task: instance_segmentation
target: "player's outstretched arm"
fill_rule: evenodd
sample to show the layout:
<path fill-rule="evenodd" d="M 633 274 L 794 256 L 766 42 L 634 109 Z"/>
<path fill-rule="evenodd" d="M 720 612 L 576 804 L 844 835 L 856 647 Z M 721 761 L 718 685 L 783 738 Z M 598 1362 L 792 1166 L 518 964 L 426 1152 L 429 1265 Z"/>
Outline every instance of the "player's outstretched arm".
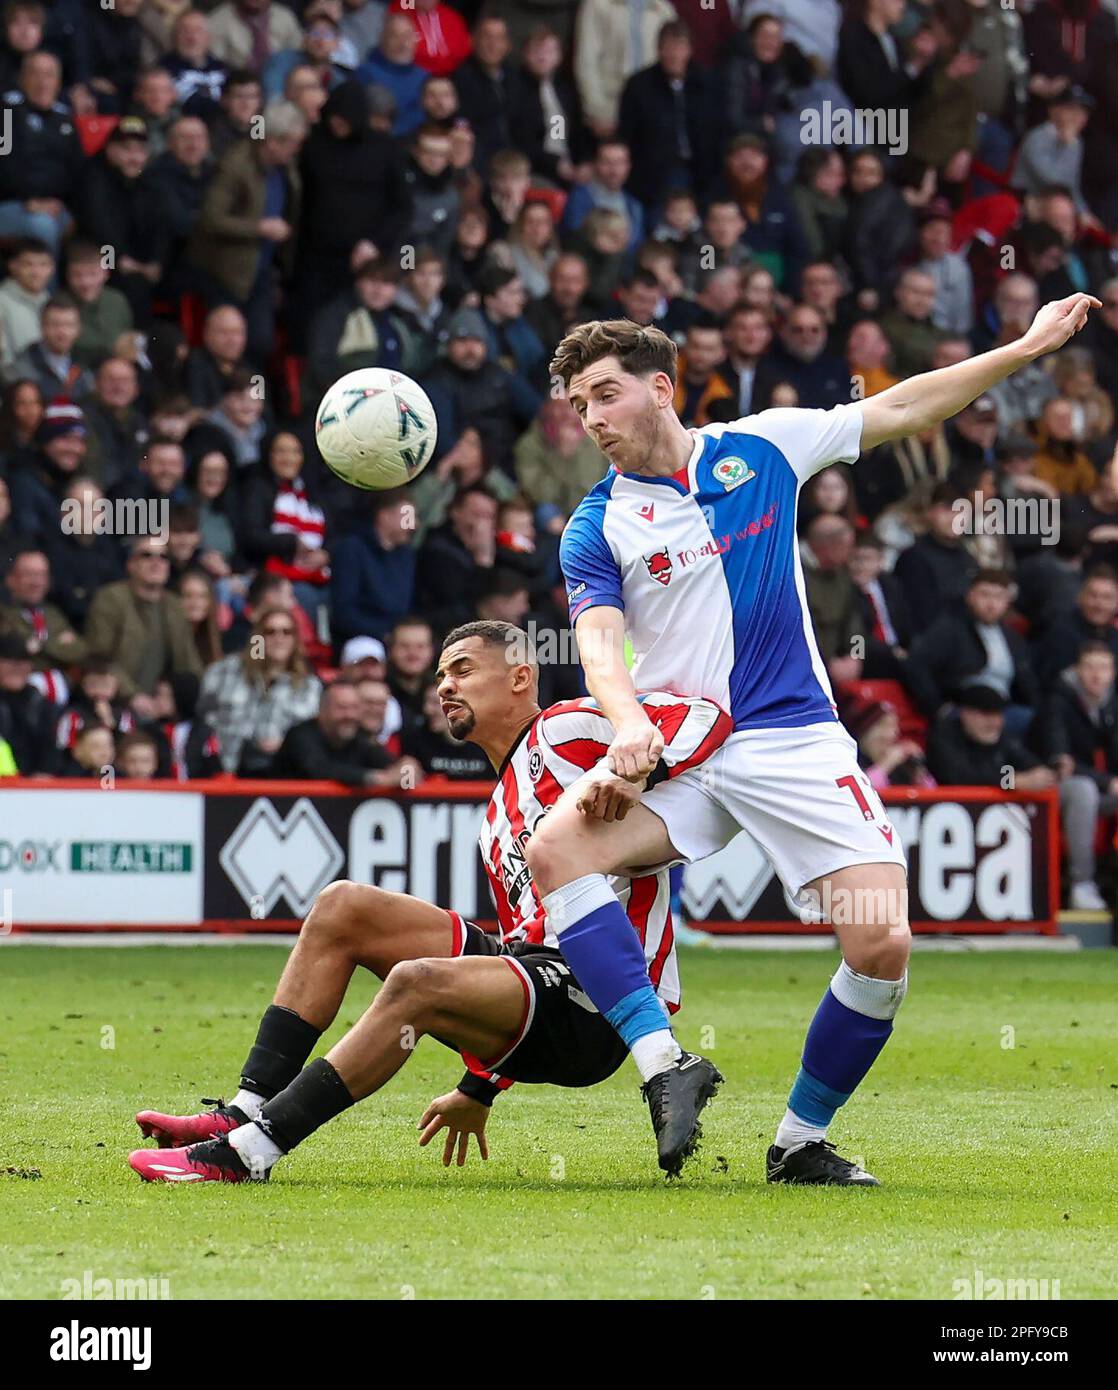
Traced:
<path fill-rule="evenodd" d="M 863 402 L 862 450 L 934 427 L 959 412 L 984 392 L 1035 359 L 1061 347 L 1085 325 L 1090 308 L 1101 308 L 1101 301 L 1090 295 L 1078 293 L 1042 306 L 1028 331 L 1014 342 L 950 366 L 909 378 Z"/>
<path fill-rule="evenodd" d="M 663 753 L 664 737 L 651 721 L 638 701 L 632 679 L 624 660 L 625 631 L 623 614 L 620 609 L 603 605 L 587 609 L 577 618 L 575 629 L 588 689 L 614 728 L 615 735 L 607 754 L 612 770 L 629 780 L 638 782 L 652 771 Z"/>

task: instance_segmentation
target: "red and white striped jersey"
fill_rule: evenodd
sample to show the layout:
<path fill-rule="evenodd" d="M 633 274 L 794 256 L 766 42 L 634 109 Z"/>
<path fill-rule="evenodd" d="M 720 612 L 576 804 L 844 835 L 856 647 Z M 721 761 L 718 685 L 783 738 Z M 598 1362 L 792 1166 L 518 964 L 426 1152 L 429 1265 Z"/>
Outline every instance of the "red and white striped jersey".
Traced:
<path fill-rule="evenodd" d="M 553 704 L 529 725 L 504 760 L 483 823 L 479 841 L 504 941 L 522 940 L 558 948 L 558 940 L 548 923 L 525 858 L 524 847 L 536 825 L 568 786 L 604 757 L 613 737 L 613 728 L 594 700 L 587 698 Z M 644 945 L 651 981 L 659 994 L 673 1010 L 680 1004 L 680 989 L 670 905 L 667 869 L 633 878 L 616 876 L 610 881 Z M 666 740 L 663 760 L 670 778 L 701 763 L 725 741 L 732 729 L 732 719 L 710 700 L 653 692 L 638 697 Z"/>

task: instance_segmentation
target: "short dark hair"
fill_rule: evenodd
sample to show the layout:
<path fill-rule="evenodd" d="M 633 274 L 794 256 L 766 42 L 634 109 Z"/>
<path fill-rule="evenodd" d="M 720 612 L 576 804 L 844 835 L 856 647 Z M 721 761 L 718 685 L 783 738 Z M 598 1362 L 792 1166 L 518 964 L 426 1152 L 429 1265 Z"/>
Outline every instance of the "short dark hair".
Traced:
<path fill-rule="evenodd" d="M 452 644 L 475 636 L 487 645 L 507 650 L 516 643 L 528 654 L 531 663 L 535 662 L 535 649 L 531 638 L 525 630 L 509 622 L 493 619 L 482 619 L 465 623 L 452 629 L 443 640 L 441 651 L 445 651 Z"/>
<path fill-rule="evenodd" d="M 1107 655 L 1111 660 L 1115 660 L 1115 653 L 1112 647 L 1104 641 L 1099 639 L 1088 639 L 1081 644 L 1077 653 L 1077 661 L 1086 656 L 1099 655 Z"/>
<path fill-rule="evenodd" d="M 678 350 L 670 337 L 655 326 L 642 326 L 625 319 L 597 320 L 579 325 L 566 334 L 560 342 L 548 370 L 568 387 L 572 377 L 603 358 L 616 355 L 623 371 L 636 375 L 649 375 L 662 370 L 675 385 L 676 379 Z"/>
<path fill-rule="evenodd" d="M 968 589 L 972 589 L 979 584 L 988 584 L 1009 589 L 1013 581 L 1006 570 L 991 567 L 978 569 L 971 579 Z"/>
<path fill-rule="evenodd" d="M 1097 564 L 1088 569 L 1082 577 L 1082 585 L 1090 581 L 1100 579 L 1118 586 L 1118 571 L 1106 564 Z"/>
<path fill-rule="evenodd" d="M 54 259 L 54 254 L 48 244 L 38 238 L 30 237 L 25 237 L 18 240 L 10 253 L 10 260 L 25 254 L 44 254 Z"/>

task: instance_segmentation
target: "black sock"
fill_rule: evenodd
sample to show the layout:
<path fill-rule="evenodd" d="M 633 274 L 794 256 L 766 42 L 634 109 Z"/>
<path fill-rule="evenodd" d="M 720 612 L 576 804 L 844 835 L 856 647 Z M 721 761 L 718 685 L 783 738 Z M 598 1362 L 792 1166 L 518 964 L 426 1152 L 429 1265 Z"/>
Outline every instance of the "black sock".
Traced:
<path fill-rule="evenodd" d="M 333 1066 L 324 1057 L 313 1060 L 281 1093 L 266 1103 L 256 1121 L 259 1126 L 284 1152 L 288 1152 L 324 1124 L 354 1104 L 354 1099 Z"/>
<path fill-rule="evenodd" d="M 261 1020 L 256 1041 L 245 1062 L 240 1081 L 240 1087 L 269 1099 L 285 1088 L 302 1070 L 321 1034 L 319 1030 L 291 1010 L 274 1004 L 268 1007 Z"/>

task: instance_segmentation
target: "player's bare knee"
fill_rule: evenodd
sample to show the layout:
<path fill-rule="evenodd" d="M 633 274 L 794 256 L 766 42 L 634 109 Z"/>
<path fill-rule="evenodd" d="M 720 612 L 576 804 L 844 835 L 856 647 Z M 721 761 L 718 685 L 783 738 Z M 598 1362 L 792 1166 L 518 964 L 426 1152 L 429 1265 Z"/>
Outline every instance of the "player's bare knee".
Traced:
<path fill-rule="evenodd" d="M 440 1016 L 453 997 L 454 987 L 451 971 L 453 967 L 446 961 L 436 958 L 418 958 L 397 963 L 387 974 L 381 993 L 386 994 L 385 1004 L 403 1012 L 416 1027 L 427 1028 Z"/>
<path fill-rule="evenodd" d="M 563 844 L 561 835 L 550 832 L 546 822 L 538 827 L 524 847 L 525 859 L 531 872 L 533 881 L 540 893 L 547 894 L 560 887 L 572 877 L 572 863 L 569 849 Z"/>
<path fill-rule="evenodd" d="M 907 920 L 886 926 L 882 925 L 869 928 L 848 944 L 844 954 L 848 965 L 860 974 L 877 979 L 899 980 L 906 970 L 911 951 L 912 937 Z"/>

